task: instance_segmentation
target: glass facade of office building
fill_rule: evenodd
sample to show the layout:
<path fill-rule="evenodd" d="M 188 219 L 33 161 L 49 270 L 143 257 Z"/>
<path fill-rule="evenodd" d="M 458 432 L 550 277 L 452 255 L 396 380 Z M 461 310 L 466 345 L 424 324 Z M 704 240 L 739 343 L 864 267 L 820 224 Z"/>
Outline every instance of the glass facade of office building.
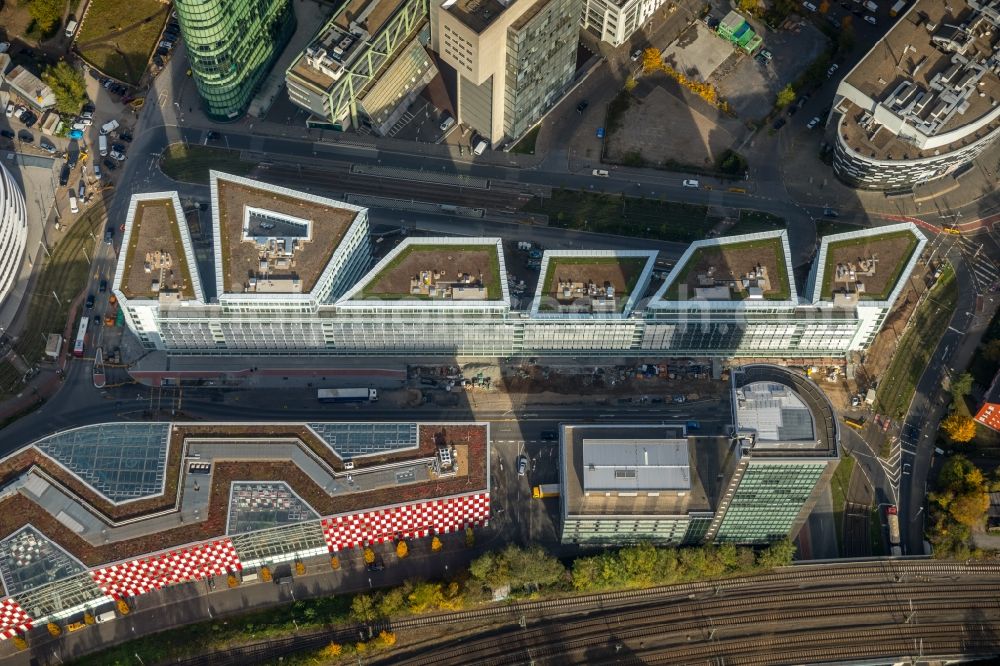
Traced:
<path fill-rule="evenodd" d="M 224 121 L 237 119 L 243 114 L 268 72 L 295 30 L 296 23 L 291 0 L 177 0 L 175 5 L 192 73 L 207 114 L 215 120 Z"/>
<path fill-rule="evenodd" d="M 729 503 L 715 538 L 715 542 L 758 543 L 772 541 L 787 536 L 800 512 L 812 493 L 829 463 L 825 461 L 804 463 L 756 462 L 750 461 Z"/>

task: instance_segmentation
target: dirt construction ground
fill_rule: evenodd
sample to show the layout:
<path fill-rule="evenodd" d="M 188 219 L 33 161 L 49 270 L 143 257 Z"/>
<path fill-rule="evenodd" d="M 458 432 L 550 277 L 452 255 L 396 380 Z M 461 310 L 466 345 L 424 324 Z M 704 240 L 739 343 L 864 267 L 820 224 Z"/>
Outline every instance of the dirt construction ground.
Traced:
<path fill-rule="evenodd" d="M 719 154 L 735 144 L 745 130 L 739 121 L 726 116 L 710 105 L 682 88 L 666 75 L 660 73 L 642 77 L 634 91 L 632 104 L 620 119 L 620 126 L 609 134 L 606 151 L 607 160 L 621 163 L 627 155 L 638 152 L 645 161 L 659 165 L 689 165 L 704 168 L 712 168 Z"/>

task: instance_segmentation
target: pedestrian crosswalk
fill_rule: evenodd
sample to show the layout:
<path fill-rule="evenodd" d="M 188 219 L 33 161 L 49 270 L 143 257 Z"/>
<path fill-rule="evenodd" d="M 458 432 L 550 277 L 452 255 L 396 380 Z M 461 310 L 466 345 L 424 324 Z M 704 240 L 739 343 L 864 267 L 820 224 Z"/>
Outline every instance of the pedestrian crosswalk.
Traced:
<path fill-rule="evenodd" d="M 993 291 L 1000 281 L 1000 270 L 984 249 L 982 243 L 973 238 L 963 236 L 958 238 L 957 245 L 966 261 L 977 293 L 981 294 Z"/>

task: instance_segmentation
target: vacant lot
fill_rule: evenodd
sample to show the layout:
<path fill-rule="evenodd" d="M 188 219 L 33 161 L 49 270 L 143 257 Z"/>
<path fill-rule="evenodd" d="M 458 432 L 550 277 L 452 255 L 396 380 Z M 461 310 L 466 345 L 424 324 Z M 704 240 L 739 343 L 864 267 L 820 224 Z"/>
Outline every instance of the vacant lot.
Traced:
<path fill-rule="evenodd" d="M 865 284 L 865 292 L 860 298 L 870 300 L 884 300 L 888 296 L 917 245 L 917 239 L 908 230 L 856 240 L 847 240 L 831 243 L 827 250 L 822 297 L 831 299 L 835 285 L 836 269 L 838 265 L 858 265 L 859 260 L 867 260 L 873 257 L 877 260 L 873 275 L 859 275 L 857 279 Z"/>
<path fill-rule="evenodd" d="M 744 131 L 739 121 L 728 117 L 700 98 L 684 89 L 663 73 L 642 76 L 632 94 L 631 103 L 609 130 L 606 145 L 605 157 L 609 162 L 638 166 L 646 164 L 668 168 L 690 168 L 711 173 L 719 155 L 734 144 Z"/>
<path fill-rule="evenodd" d="M 543 199 L 534 198 L 525 205 L 524 211 L 548 214 L 550 226 L 626 236 L 635 236 L 660 240 L 688 242 L 705 238 L 708 232 L 719 222 L 719 218 L 709 217 L 705 206 L 662 201 L 658 200 L 560 189 L 553 191 L 551 197 Z"/>
<path fill-rule="evenodd" d="M 139 84 L 149 59 L 158 41 L 159 36 L 170 10 L 170 5 L 161 3 L 156 0 L 131 0 L 124 2 L 117 0 L 91 0 L 86 16 L 76 38 L 76 47 L 85 60 L 108 75 L 134 86 Z"/>
<path fill-rule="evenodd" d="M 586 284 L 591 283 L 601 288 L 609 284 L 615 289 L 617 310 L 621 312 L 631 293 L 648 259 L 639 257 L 625 257 L 621 258 L 607 257 L 559 257 L 551 260 L 547 269 L 545 285 L 543 291 L 544 295 L 560 301 L 564 300 L 558 287 L 559 282 L 565 282 Z M 573 296 L 567 301 L 574 301 L 578 296 Z"/>
<path fill-rule="evenodd" d="M 699 275 L 710 275 L 717 282 L 734 282 L 739 285 L 739 280 L 758 265 L 766 269 L 769 287 L 764 293 L 764 298 L 771 300 L 784 300 L 790 297 L 786 265 L 780 241 L 773 239 L 702 248 L 694 252 L 668 291 L 667 300 L 675 300 L 692 298 L 699 283 Z M 732 293 L 736 299 L 745 298 L 746 293 L 738 286 Z M 679 291 L 683 285 L 684 291 Z"/>
<path fill-rule="evenodd" d="M 420 246 L 407 248 L 381 272 L 372 283 L 364 289 L 364 296 L 375 298 L 397 298 L 410 296 L 410 280 L 422 271 L 436 271 L 442 274 L 442 282 L 454 282 L 459 274 L 467 274 L 477 278 L 482 274 L 482 283 L 487 289 L 487 297 L 491 300 L 499 299 L 501 295 L 498 257 L 494 249 L 481 246 Z"/>

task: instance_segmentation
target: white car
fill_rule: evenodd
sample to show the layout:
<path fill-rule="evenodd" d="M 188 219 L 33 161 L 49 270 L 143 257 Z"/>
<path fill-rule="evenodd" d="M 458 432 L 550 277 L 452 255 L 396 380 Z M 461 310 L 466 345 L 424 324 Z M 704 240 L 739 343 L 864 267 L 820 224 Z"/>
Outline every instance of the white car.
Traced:
<path fill-rule="evenodd" d="M 809 129 L 813 129 L 819 125 L 821 119 L 817 116 L 818 117 L 813 117 L 807 124 L 807 128 Z"/>
<path fill-rule="evenodd" d="M 16 119 L 20 119 L 27 110 L 23 105 L 19 105 L 14 110 L 13 114 Z"/>
<path fill-rule="evenodd" d="M 125 160 L 126 158 L 125 154 L 121 152 L 113 149 L 110 153 L 110 157 L 120 162 Z"/>
<path fill-rule="evenodd" d="M 0 42 L 0 53 L 5 53 L 9 51 L 11 45 L 10 42 Z"/>
<path fill-rule="evenodd" d="M 875 17 L 870 15 L 866 15 L 864 18 L 865 21 L 873 25 L 877 24 L 876 18 Z"/>
<path fill-rule="evenodd" d="M 591 171 L 593 176 L 601 177 L 605 177 L 605 178 L 609 177 L 609 171 L 604 169 L 595 169 Z"/>
<path fill-rule="evenodd" d="M 448 115 L 439 125 L 439 129 L 443 132 L 448 130 L 457 123 L 454 118 Z"/>
<path fill-rule="evenodd" d="M 12 102 L 8 102 L 7 107 L 6 105 L 5 115 L 9 118 L 13 116 L 14 112 L 15 106 Z"/>
<path fill-rule="evenodd" d="M 696 189 L 700 187 L 700 184 L 698 180 L 690 179 L 685 179 L 682 183 L 683 187 L 688 188 L 692 188 Z"/>
<path fill-rule="evenodd" d="M 827 77 L 829 78 L 833 76 L 835 72 L 839 69 L 839 65 L 835 63 L 829 67 L 829 68 L 827 72 Z"/>

